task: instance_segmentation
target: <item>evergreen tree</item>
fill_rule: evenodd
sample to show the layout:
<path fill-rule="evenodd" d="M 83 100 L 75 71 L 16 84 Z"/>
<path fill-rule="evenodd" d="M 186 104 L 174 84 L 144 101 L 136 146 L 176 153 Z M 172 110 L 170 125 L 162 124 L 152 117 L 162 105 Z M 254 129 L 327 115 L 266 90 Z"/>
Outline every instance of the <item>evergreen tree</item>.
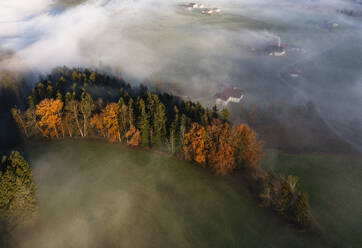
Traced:
<path fill-rule="evenodd" d="M 203 115 L 201 117 L 201 124 L 205 127 L 207 127 L 209 124 L 209 118 L 206 111 L 205 111 Z"/>
<path fill-rule="evenodd" d="M 47 92 L 46 97 L 48 98 L 52 98 L 53 96 L 53 86 L 52 88 L 51 83 L 50 81 L 47 87 Z"/>
<path fill-rule="evenodd" d="M 45 98 L 46 98 L 46 91 L 43 83 L 38 83 L 37 87 L 36 87 L 37 89 L 38 101 L 40 101 Z"/>
<path fill-rule="evenodd" d="M 133 109 L 134 107 L 133 106 L 134 102 L 132 98 L 130 98 L 130 100 L 128 102 L 128 112 L 129 116 L 128 117 L 129 122 L 129 126 L 133 126 L 135 124 L 134 109 Z"/>
<path fill-rule="evenodd" d="M 154 129 L 154 138 L 153 143 L 154 143 L 156 147 L 160 147 L 165 143 L 166 139 L 166 119 L 165 106 L 159 101 L 157 101 L 156 104 L 156 110 L 154 114 L 153 131 Z"/>
<path fill-rule="evenodd" d="M 121 137 L 123 138 L 125 134 L 128 130 L 130 126 L 129 125 L 129 121 L 128 116 L 129 118 L 128 108 L 126 104 L 124 102 L 122 98 L 122 104 L 120 105 L 119 122 L 119 126 Z"/>
<path fill-rule="evenodd" d="M 175 106 L 174 108 L 175 116 L 171 124 L 170 129 L 170 149 L 172 154 L 175 154 L 179 141 L 179 111 L 177 107 Z"/>
<path fill-rule="evenodd" d="M 212 108 L 212 119 L 218 119 L 219 115 L 218 114 L 218 109 L 216 105 L 215 104 Z"/>
<path fill-rule="evenodd" d="M 155 98 L 148 90 L 147 92 L 147 96 L 146 107 L 148 115 L 149 121 L 149 139 L 150 147 L 152 147 L 154 143 L 154 120 L 156 109 L 156 104 L 155 100 L 158 100 L 157 95 Z"/>
<path fill-rule="evenodd" d="M 28 108 L 33 109 L 35 109 L 35 103 L 33 97 L 30 95 L 28 98 L 28 106 L 29 104 Z"/>
<path fill-rule="evenodd" d="M 146 111 L 146 107 L 144 102 L 141 98 L 138 104 L 140 114 L 138 122 L 138 128 L 141 132 L 141 146 L 145 147 L 150 145 L 149 142 L 149 138 L 150 132 L 149 134 L 150 128 L 150 126 L 148 114 Z"/>
<path fill-rule="evenodd" d="M 63 99 L 62 93 L 61 95 L 60 91 L 57 92 L 57 97 L 56 98 L 61 101 L 63 100 L 62 97 Z"/>
<path fill-rule="evenodd" d="M 228 108 L 227 110 L 226 108 L 222 110 L 221 113 L 221 119 L 224 123 L 225 122 L 229 123 L 230 121 L 230 111 L 229 113 Z"/>
<path fill-rule="evenodd" d="M 9 157 L 4 156 L 1 162 L 0 171 L 0 223 L 5 230 L 10 231 L 20 225 L 28 223 L 34 219 L 37 210 L 35 194 L 36 194 L 36 188 L 31 169 L 29 165 L 20 154 L 19 152 L 13 151 Z"/>
<path fill-rule="evenodd" d="M 185 136 L 188 130 L 187 125 L 187 118 L 185 114 L 182 114 L 181 119 L 180 128 L 179 137 L 179 141 L 180 141 L 178 145 L 179 145 L 179 149 L 182 150 L 183 150 L 185 138 Z"/>

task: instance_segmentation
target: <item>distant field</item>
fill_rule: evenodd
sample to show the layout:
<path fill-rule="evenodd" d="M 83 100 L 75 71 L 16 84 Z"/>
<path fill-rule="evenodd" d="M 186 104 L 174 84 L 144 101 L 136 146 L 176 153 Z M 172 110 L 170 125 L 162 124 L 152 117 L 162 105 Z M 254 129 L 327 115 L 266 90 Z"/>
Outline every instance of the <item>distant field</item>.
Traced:
<path fill-rule="evenodd" d="M 22 247 L 52 248 L 57 247 L 218 247 L 325 247 L 316 239 L 305 233 L 299 233 L 270 211 L 260 208 L 243 187 L 230 178 L 212 175 L 209 171 L 190 164 L 150 152 L 126 149 L 119 146 L 101 142 L 81 141 L 62 141 L 30 146 L 27 150 L 27 156 L 33 166 L 38 189 L 41 218 L 43 226 L 32 232 L 31 237 L 22 241 Z"/>
<path fill-rule="evenodd" d="M 352 157 L 340 155 L 318 154 L 303 155 L 303 154 L 296 155 L 274 152 L 269 152 L 265 158 L 265 166 L 270 168 L 277 172 L 296 175 L 300 178 L 300 187 L 309 194 L 314 218 L 319 222 L 321 229 L 331 246 L 336 247 L 362 247 L 362 158 Z"/>

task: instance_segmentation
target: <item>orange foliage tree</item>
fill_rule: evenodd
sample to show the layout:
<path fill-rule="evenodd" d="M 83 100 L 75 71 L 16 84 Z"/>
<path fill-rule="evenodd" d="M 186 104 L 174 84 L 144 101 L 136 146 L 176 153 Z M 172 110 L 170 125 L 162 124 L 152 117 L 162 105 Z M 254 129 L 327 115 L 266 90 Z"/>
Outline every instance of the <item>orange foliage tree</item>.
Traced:
<path fill-rule="evenodd" d="M 189 132 L 185 135 L 184 146 L 185 158 L 188 160 L 194 161 L 197 163 L 201 164 L 205 164 L 206 160 L 206 151 L 205 147 L 206 139 L 206 133 L 205 128 L 197 123 L 194 123 L 191 128 Z"/>
<path fill-rule="evenodd" d="M 140 142 L 140 131 L 137 129 L 136 129 L 134 125 L 131 125 L 129 130 L 126 132 L 125 137 L 127 139 L 127 143 L 131 146 L 135 146 L 133 147 L 139 146 Z"/>
<path fill-rule="evenodd" d="M 218 122 L 214 122 L 213 124 L 207 127 L 207 139 L 206 146 L 208 154 L 207 155 L 207 160 L 208 164 L 211 168 L 216 174 L 225 175 L 231 172 L 236 167 L 235 163 L 234 152 L 233 138 L 231 135 L 231 130 L 229 124 L 225 123 Z"/>
<path fill-rule="evenodd" d="M 50 99 L 47 98 L 43 100 L 36 106 L 36 112 L 35 110 L 36 115 L 40 117 L 39 124 L 40 127 L 44 127 L 43 135 L 46 137 L 50 137 L 52 138 L 56 137 L 59 138 L 59 131 L 61 128 L 62 119 L 61 116 L 61 112 L 63 107 L 63 103 L 61 100 L 57 99 L 58 100 Z"/>
<path fill-rule="evenodd" d="M 110 142 L 121 141 L 121 137 L 119 127 L 119 122 L 120 106 L 116 103 L 110 103 L 102 110 L 103 120 L 103 124 L 105 128 L 106 135 Z"/>
<path fill-rule="evenodd" d="M 252 167 L 256 166 L 260 161 L 262 157 L 263 153 L 262 148 L 264 143 L 258 139 L 257 133 L 253 130 L 246 124 L 242 124 L 233 128 L 233 134 L 235 142 L 235 157 L 238 165 L 243 165 L 247 166 Z"/>
<path fill-rule="evenodd" d="M 103 122 L 103 115 L 101 114 L 94 114 L 90 120 L 90 123 L 91 127 L 96 128 L 100 136 L 105 137 L 105 132 Z"/>

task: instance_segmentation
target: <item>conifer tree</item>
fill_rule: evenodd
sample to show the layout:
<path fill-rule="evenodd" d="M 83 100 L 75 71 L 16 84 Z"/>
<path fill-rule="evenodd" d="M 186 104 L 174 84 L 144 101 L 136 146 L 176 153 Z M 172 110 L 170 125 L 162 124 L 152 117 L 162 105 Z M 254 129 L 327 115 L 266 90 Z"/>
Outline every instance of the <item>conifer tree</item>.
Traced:
<path fill-rule="evenodd" d="M 52 88 L 51 83 L 50 81 L 47 87 L 47 92 L 46 97 L 48 98 L 52 98 L 53 96 L 53 86 Z"/>
<path fill-rule="evenodd" d="M 18 226 L 33 221 L 37 211 L 36 200 L 36 188 L 31 169 L 29 165 L 20 154 L 19 152 L 13 151 L 9 157 L 4 156 L 0 165 L 0 225 L 6 225 L 1 228 L 10 231 Z"/>
<path fill-rule="evenodd" d="M 175 154 L 177 146 L 179 142 L 179 111 L 177 107 L 175 106 L 174 108 L 175 116 L 171 124 L 170 129 L 170 149 L 172 154 Z"/>
<path fill-rule="evenodd" d="M 153 125 L 154 135 L 153 133 L 154 138 L 153 142 L 156 147 L 160 147 L 165 143 L 166 139 L 166 118 L 165 107 L 160 101 L 156 101 L 156 109 L 154 115 L 154 120 Z"/>
<path fill-rule="evenodd" d="M 156 104 L 155 100 L 158 100 L 157 95 L 156 97 L 148 91 L 147 90 L 147 95 L 146 108 L 148 116 L 149 124 L 149 143 L 150 147 L 152 147 L 154 143 L 154 120 L 156 109 Z"/>
<path fill-rule="evenodd" d="M 134 102 L 132 98 L 130 98 L 130 100 L 128 102 L 128 114 L 129 126 L 135 125 L 134 109 L 134 105 L 133 107 Z"/>
<path fill-rule="evenodd" d="M 206 110 L 201 117 L 201 124 L 205 127 L 207 127 L 209 124 L 209 120 Z"/>
<path fill-rule="evenodd" d="M 218 114 L 218 109 L 216 105 L 215 104 L 212 108 L 212 112 L 211 116 L 212 114 L 212 119 L 218 119 L 219 115 Z"/>
<path fill-rule="evenodd" d="M 228 108 L 227 110 L 226 108 L 222 110 L 221 113 L 221 119 L 224 123 L 225 122 L 229 123 L 230 121 L 230 111 L 229 113 Z"/>
<path fill-rule="evenodd" d="M 149 137 L 150 133 L 149 134 L 150 129 L 150 125 L 149 121 L 148 114 L 146 111 L 146 107 L 144 102 L 141 98 L 138 104 L 140 114 L 138 122 L 138 128 L 141 132 L 141 146 L 145 147 L 150 145 L 149 141 Z"/>
<path fill-rule="evenodd" d="M 59 90 L 58 91 L 56 97 L 58 100 L 62 101 L 63 99 L 62 100 L 63 97 Z"/>
<path fill-rule="evenodd" d="M 45 97 L 46 99 L 46 91 L 43 83 L 38 83 L 37 87 L 36 87 L 37 89 L 38 101 L 40 101 L 44 99 Z"/>
<path fill-rule="evenodd" d="M 184 144 L 185 136 L 188 130 L 187 125 L 187 118 L 185 114 L 182 114 L 180 123 L 179 140 L 179 149 L 182 150 L 183 150 Z"/>
<path fill-rule="evenodd" d="M 124 137 L 125 134 L 128 130 L 130 126 L 129 125 L 129 121 L 128 116 L 129 118 L 128 108 L 126 104 L 122 101 L 123 102 L 121 106 L 120 105 L 119 122 L 119 126 L 121 137 Z"/>

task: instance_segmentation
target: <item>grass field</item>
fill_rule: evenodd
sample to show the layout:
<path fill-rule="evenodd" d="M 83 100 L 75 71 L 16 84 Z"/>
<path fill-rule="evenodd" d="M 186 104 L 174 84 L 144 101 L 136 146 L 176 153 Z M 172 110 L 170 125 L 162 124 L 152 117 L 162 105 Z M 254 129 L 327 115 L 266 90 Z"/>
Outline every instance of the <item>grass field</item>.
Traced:
<path fill-rule="evenodd" d="M 38 189 L 41 221 L 42 225 L 32 231 L 31 237 L 21 241 L 19 247 L 63 247 L 220 247 L 326 247 L 312 235 L 298 232 L 273 213 L 258 206 L 243 186 L 231 178 L 212 175 L 208 170 L 161 155 L 146 151 L 125 149 L 119 146 L 101 142 L 83 141 L 60 141 L 29 146 L 26 153 L 33 167 Z"/>
<path fill-rule="evenodd" d="M 312 208 L 312 212 L 314 217 L 320 225 L 321 230 L 331 247 L 362 247 L 362 158 L 339 155 L 321 154 L 297 155 L 275 152 L 268 152 L 265 158 L 265 166 L 271 168 L 273 171 L 288 174 L 297 175 L 300 179 L 299 181 L 301 188 L 309 194 Z"/>

